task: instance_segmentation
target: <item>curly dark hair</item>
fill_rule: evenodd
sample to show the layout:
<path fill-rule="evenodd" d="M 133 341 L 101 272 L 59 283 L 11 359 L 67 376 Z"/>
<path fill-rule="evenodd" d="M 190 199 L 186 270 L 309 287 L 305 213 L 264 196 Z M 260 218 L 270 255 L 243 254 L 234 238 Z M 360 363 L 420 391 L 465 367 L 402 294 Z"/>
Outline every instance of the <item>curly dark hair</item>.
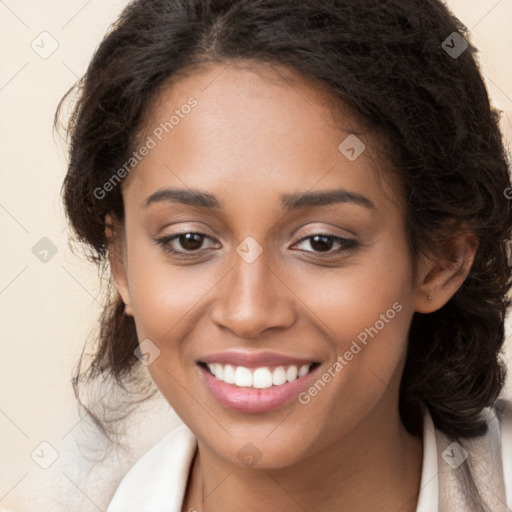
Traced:
<path fill-rule="evenodd" d="M 69 121 L 70 161 L 63 187 L 63 198 L 67 215 L 78 242 L 86 244 L 89 258 L 104 269 L 108 266 L 108 247 L 105 235 L 105 214 L 112 213 L 121 221 L 124 217 L 121 187 L 115 187 L 101 200 L 95 193 L 132 154 L 148 105 L 170 80 L 207 64 L 241 60 L 285 66 L 328 87 L 333 99 L 374 130 L 386 146 L 386 159 L 401 179 L 412 262 L 429 253 L 448 254 L 450 241 L 463 227 L 477 234 L 479 245 L 472 268 L 457 293 L 439 310 L 430 314 L 414 314 L 410 328 L 408 353 L 400 389 L 400 415 L 405 426 L 413 435 L 420 435 L 424 408 L 428 408 L 436 427 L 452 437 L 475 437 L 487 432 L 481 414 L 484 408 L 494 404 L 504 384 L 505 370 L 500 360 L 511 279 L 510 247 L 512 208 L 505 191 L 511 186 L 506 152 L 499 128 L 499 112 L 491 106 L 467 29 L 439 0 L 356 0 L 135 0 L 128 5 L 100 44 L 83 78 L 73 88 L 79 96 Z M 77 367 L 74 384 L 78 397 L 80 384 L 108 374 L 121 386 L 137 375 L 141 366 L 133 353 L 138 343 L 133 317 L 125 316 L 122 302 L 109 281 L 109 298 L 102 313 L 96 349 L 88 368 Z M 448 51 L 456 42 L 469 44 L 460 56 Z M 55 117 L 57 123 L 64 98 Z"/>

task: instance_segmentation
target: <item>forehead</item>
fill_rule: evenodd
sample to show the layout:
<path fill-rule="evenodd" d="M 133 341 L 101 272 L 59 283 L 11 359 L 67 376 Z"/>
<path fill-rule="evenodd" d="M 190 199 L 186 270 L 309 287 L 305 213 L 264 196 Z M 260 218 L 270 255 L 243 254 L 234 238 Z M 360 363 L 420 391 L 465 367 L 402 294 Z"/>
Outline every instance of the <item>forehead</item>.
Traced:
<path fill-rule="evenodd" d="M 214 64 L 174 80 L 161 89 L 147 110 L 139 139 L 142 145 L 146 143 L 152 147 L 131 173 L 125 185 L 132 196 L 136 196 L 139 205 L 144 197 L 165 185 L 237 192 L 238 197 L 245 195 L 257 196 L 259 192 L 273 190 L 286 192 L 343 185 L 347 188 L 370 188 L 378 183 L 374 167 L 375 155 L 374 138 L 343 105 L 335 102 L 325 86 L 282 66 L 238 63 Z M 359 158 L 351 162 L 340 149 L 340 144 L 355 132 L 366 148 Z"/>

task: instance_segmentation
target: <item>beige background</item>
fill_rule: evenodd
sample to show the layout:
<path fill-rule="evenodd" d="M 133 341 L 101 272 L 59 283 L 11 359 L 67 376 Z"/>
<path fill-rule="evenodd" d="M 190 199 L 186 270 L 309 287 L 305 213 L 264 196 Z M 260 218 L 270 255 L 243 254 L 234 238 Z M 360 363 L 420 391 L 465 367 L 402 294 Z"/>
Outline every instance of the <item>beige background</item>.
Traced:
<path fill-rule="evenodd" d="M 52 137 L 52 121 L 57 103 L 65 92 L 84 71 L 95 47 L 126 2 L 118 0 L 47 0 L 43 2 L 24 0 L 0 1 L 1 66 L 0 71 L 0 154 L 2 181 L 0 192 L 0 230 L 2 241 L 0 256 L 0 320 L 2 328 L 0 367 L 0 508 L 11 511 L 104 510 L 118 478 L 135 459 L 161 437 L 177 420 L 164 402 L 154 403 L 159 410 L 131 419 L 133 453 L 121 456 L 117 461 L 99 465 L 88 475 L 89 464 L 77 447 L 83 425 L 78 416 L 70 382 L 71 371 L 84 342 L 100 311 L 100 294 L 96 269 L 71 253 L 67 245 L 67 232 L 59 197 L 60 188 L 65 172 L 65 150 L 63 142 Z M 502 126 L 509 141 L 512 136 L 512 68 L 509 61 L 512 44 L 512 0 L 454 0 L 447 3 L 471 29 L 476 45 L 480 48 L 482 65 L 493 103 L 504 111 Z M 58 252 L 45 264 L 32 253 L 32 247 L 43 237 L 49 237 Z M 54 449 L 58 459 L 46 471 L 32 460 L 50 461 Z M 58 44 L 56 51 L 44 60 L 31 47 L 32 40 L 40 53 Z M 148 417 L 159 419 L 149 427 Z M 51 35 L 39 36 L 44 30 Z"/>

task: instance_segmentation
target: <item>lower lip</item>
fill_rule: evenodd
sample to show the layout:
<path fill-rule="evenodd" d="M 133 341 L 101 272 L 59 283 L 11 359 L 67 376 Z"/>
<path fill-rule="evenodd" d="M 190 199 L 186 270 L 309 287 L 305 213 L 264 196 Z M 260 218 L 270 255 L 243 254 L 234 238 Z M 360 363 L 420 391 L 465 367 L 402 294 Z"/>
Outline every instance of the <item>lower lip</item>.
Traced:
<path fill-rule="evenodd" d="M 268 388 L 260 389 L 245 387 L 240 387 L 221 381 L 213 376 L 209 371 L 201 365 L 199 365 L 202 377 L 206 385 L 218 401 L 223 405 L 235 411 L 247 413 L 257 413 L 266 412 L 280 407 L 286 404 L 299 394 L 319 368 L 318 365 L 307 374 L 291 382 L 288 382 L 279 386 L 272 386 Z"/>

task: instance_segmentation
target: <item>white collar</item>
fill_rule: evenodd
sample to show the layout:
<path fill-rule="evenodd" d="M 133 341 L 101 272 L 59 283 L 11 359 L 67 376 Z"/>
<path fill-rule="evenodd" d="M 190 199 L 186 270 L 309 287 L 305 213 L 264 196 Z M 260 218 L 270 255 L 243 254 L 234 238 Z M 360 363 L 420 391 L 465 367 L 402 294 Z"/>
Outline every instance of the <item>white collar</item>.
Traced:
<path fill-rule="evenodd" d="M 439 505 L 439 489 L 438 466 L 438 457 L 437 442 L 434 423 L 427 408 L 424 415 L 423 430 L 423 460 L 419 494 L 416 512 L 437 512 Z"/>
<path fill-rule="evenodd" d="M 174 429 L 140 458 L 124 477 L 117 489 L 108 507 L 106 512 L 180 512 L 185 492 L 191 464 L 197 447 L 197 439 L 190 429 L 183 423 Z"/>

